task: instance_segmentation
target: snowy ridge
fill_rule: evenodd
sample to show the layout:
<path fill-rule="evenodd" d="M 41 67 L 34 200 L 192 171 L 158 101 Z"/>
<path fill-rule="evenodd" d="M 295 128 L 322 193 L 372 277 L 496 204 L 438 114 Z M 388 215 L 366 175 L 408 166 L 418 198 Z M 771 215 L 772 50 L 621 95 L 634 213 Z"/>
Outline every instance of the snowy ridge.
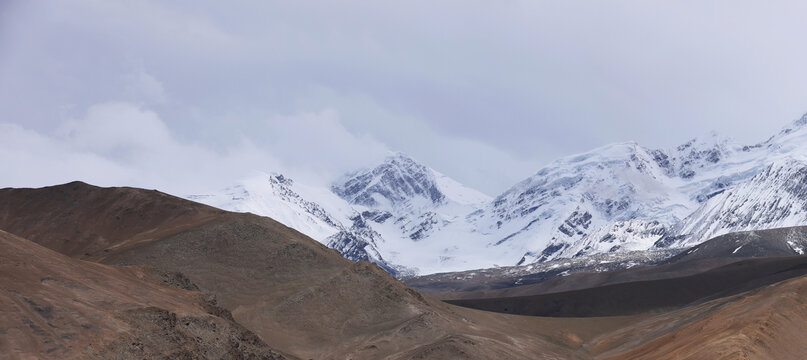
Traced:
<path fill-rule="evenodd" d="M 421 274 L 537 263 L 561 259 L 690 246 L 727 232 L 807 224 L 805 189 L 801 184 L 807 183 L 807 114 L 764 141 L 753 145 L 742 145 L 713 133 L 669 149 L 646 148 L 634 142 L 617 143 L 556 160 L 493 199 L 465 186 L 401 153 L 394 154 L 375 166 L 345 175 L 327 188 L 298 184 L 279 174 L 257 176 L 219 194 L 193 198 L 218 207 L 270 216 L 336 249 L 352 260 L 368 259 L 396 273 L 417 272 Z"/>
<path fill-rule="evenodd" d="M 600 249 L 606 247 L 595 244 L 589 235 L 615 223 L 636 219 L 670 225 L 689 214 L 697 203 L 686 194 L 681 194 L 676 190 L 681 180 L 669 177 L 667 168 L 659 167 L 658 154 L 631 142 L 610 145 L 585 153 L 564 158 L 556 161 L 497 197 L 478 218 L 480 231 L 502 235 L 492 245 L 497 246 L 506 246 L 523 253 L 523 257 L 519 262 L 545 261 L 561 257 L 573 256 L 586 247 Z M 634 242 L 623 236 L 622 242 Z M 588 245 L 575 246 L 583 241 Z"/>
<path fill-rule="evenodd" d="M 807 154 L 807 115 L 790 125 L 768 140 L 753 146 L 742 146 L 714 133 L 694 139 L 672 149 L 649 149 L 632 142 L 609 145 L 589 152 L 557 160 L 499 196 L 478 218 L 480 230 L 501 237 L 492 244 L 524 249 L 524 255 L 517 263 L 540 262 L 604 252 L 647 249 L 654 245 L 678 247 L 696 244 L 716 235 L 735 230 L 761 229 L 805 224 L 805 220 L 794 214 L 776 214 L 758 215 L 743 226 L 713 225 L 716 215 L 704 210 L 719 201 L 730 190 L 747 183 L 771 164 Z M 719 228 L 692 234 L 685 223 L 706 224 Z M 768 195 L 781 202 L 801 201 L 785 191 Z M 712 212 L 723 214 L 739 211 L 749 217 L 748 211 L 741 208 L 718 208 Z M 755 191 L 749 190 L 737 198 L 749 198 Z M 775 183 L 762 185 L 773 188 L 790 185 Z M 761 204 L 754 211 L 760 212 Z"/>
<path fill-rule="evenodd" d="M 416 162 L 403 154 L 395 154 L 374 168 L 353 173 L 327 188 L 301 184 L 279 173 L 256 173 L 238 184 L 217 193 L 206 195 L 191 195 L 187 198 L 231 211 L 248 212 L 270 217 L 309 236 L 338 251 L 352 261 L 367 260 L 376 263 L 396 275 L 411 274 L 420 263 L 400 256 L 410 256 L 411 244 L 425 238 L 455 221 L 464 220 L 464 216 L 476 210 L 491 198 Z"/>
<path fill-rule="evenodd" d="M 409 210 L 416 208 L 442 204 L 445 200 L 445 195 L 438 189 L 434 175 L 426 167 L 400 153 L 390 157 L 382 164 L 372 169 L 359 171 L 348 175 L 344 179 L 333 184 L 331 188 L 333 192 L 350 203 L 367 207 L 392 211 L 400 209 Z"/>
<path fill-rule="evenodd" d="M 252 177 L 242 180 L 239 184 L 226 189 L 222 192 L 211 195 L 197 195 L 188 197 L 216 207 L 238 212 L 249 212 L 270 217 L 315 239 L 323 239 L 334 234 L 342 229 L 343 225 L 338 219 L 323 207 L 335 203 L 328 198 L 327 193 L 316 194 L 316 201 L 311 201 L 304 198 L 298 193 L 304 185 L 295 184 L 292 180 L 278 173 L 269 174 L 256 172 Z M 313 188 L 312 192 L 316 193 L 317 189 Z"/>
<path fill-rule="evenodd" d="M 379 234 L 364 226 L 364 218 L 342 200 L 326 189 L 298 184 L 286 176 L 276 173 L 269 174 L 257 172 L 252 176 L 243 180 L 237 185 L 226 189 L 218 194 L 208 195 L 192 195 L 187 198 L 231 211 L 252 213 L 270 217 L 311 237 L 339 251 L 344 255 L 354 260 L 365 260 L 373 262 L 395 274 L 404 274 L 412 272 L 401 266 L 397 266 L 387 262 L 376 248 L 378 243 L 384 241 Z"/>
<path fill-rule="evenodd" d="M 714 237 L 732 232 L 784 227 L 807 224 L 807 162 L 790 158 L 777 161 L 748 181 L 711 198 L 692 214 L 677 224 L 671 232 L 675 236 L 666 238 L 658 243 L 658 247 L 685 247 L 695 245 Z"/>
<path fill-rule="evenodd" d="M 388 158 L 381 164 L 374 168 L 353 173 L 330 186 L 333 192 L 348 202 L 363 214 L 369 215 L 368 219 L 379 225 L 395 225 L 378 227 L 384 237 L 395 238 L 407 238 L 416 241 L 429 237 L 433 232 L 438 231 L 458 218 L 478 208 L 490 198 L 477 191 L 467 188 L 450 178 L 418 163 L 406 155 L 398 153 Z"/>
<path fill-rule="evenodd" d="M 398 153 L 388 157 L 381 165 L 352 173 L 333 183 L 331 189 L 366 219 L 366 223 L 386 241 L 376 246 L 384 258 L 395 264 L 402 264 L 422 272 L 438 271 L 451 263 L 455 257 L 453 252 L 460 248 L 457 242 L 467 236 L 466 217 L 490 201 L 490 197 L 467 187 L 403 154 Z M 453 264 L 461 268 L 467 266 L 466 260 Z M 475 252 L 481 251 L 476 247 L 472 246 L 465 249 Z"/>

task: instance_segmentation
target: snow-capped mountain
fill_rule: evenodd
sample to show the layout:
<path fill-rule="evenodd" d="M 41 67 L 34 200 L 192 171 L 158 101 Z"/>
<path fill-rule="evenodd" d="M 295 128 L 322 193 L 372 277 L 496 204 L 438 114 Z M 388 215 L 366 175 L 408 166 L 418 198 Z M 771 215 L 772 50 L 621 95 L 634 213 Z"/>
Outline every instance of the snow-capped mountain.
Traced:
<path fill-rule="evenodd" d="M 702 204 L 683 220 L 675 225 L 655 246 L 660 247 L 683 247 L 698 244 L 712 237 L 736 231 L 757 230 L 807 224 L 807 218 L 801 209 L 807 208 L 807 198 L 800 189 L 801 184 L 807 179 L 803 174 L 807 157 L 807 114 L 765 141 L 755 145 L 739 147 L 722 167 L 712 169 L 711 184 L 701 192 Z"/>
<path fill-rule="evenodd" d="M 380 235 L 366 226 L 362 215 L 358 213 L 348 204 L 325 188 L 308 186 L 300 184 L 281 174 L 255 173 L 252 177 L 242 180 L 239 184 L 212 195 L 192 195 L 187 198 L 217 207 L 238 212 L 248 212 L 270 217 L 311 237 L 339 251 L 345 256 L 355 260 L 367 260 L 375 263 L 394 273 L 407 273 L 405 268 L 388 263 L 378 252 L 375 245 L 382 240 Z"/>
<path fill-rule="evenodd" d="M 333 192 L 367 215 L 369 220 L 379 224 L 394 223 L 396 231 L 384 231 L 392 237 L 398 237 L 402 234 L 410 239 L 415 241 L 423 239 L 461 217 L 477 209 L 491 199 L 487 196 L 464 186 L 448 177 L 418 163 L 409 157 L 400 153 L 386 159 L 385 163 L 373 168 L 355 172 L 334 183 L 331 188 Z"/>
<path fill-rule="evenodd" d="M 573 256 L 583 248 L 570 254 L 570 249 L 585 238 L 595 234 L 605 235 L 609 230 L 600 228 L 613 228 L 615 223 L 638 219 L 670 225 L 689 214 L 696 202 L 676 190 L 684 180 L 670 175 L 667 170 L 659 165 L 657 152 L 653 152 L 634 143 L 622 143 L 605 146 L 589 152 L 557 160 L 499 196 L 475 218 L 479 231 L 491 234 L 493 247 L 508 247 L 523 254 L 522 262 L 545 261 L 565 255 Z M 637 221 L 624 225 L 639 225 Z"/>
<path fill-rule="evenodd" d="M 490 199 L 487 195 L 464 186 L 452 179 L 417 162 L 403 154 L 394 154 L 375 167 L 354 172 L 333 183 L 330 188 L 301 184 L 281 174 L 258 173 L 223 191 L 208 195 L 190 195 L 190 199 L 233 211 L 248 212 L 271 217 L 335 249 L 351 260 L 369 260 L 396 274 L 405 274 L 413 272 L 420 263 L 398 258 L 403 252 L 407 255 L 416 249 L 411 244 L 427 237 L 434 232 L 478 209 Z"/>
<path fill-rule="evenodd" d="M 342 221 L 345 214 L 349 214 L 351 209 L 341 203 L 340 199 L 329 192 L 315 187 L 308 187 L 302 184 L 298 184 L 281 174 L 275 173 L 269 174 L 257 172 L 253 176 L 243 179 L 236 185 L 212 195 L 193 195 L 188 198 L 218 207 L 238 212 L 248 212 L 270 217 L 315 239 L 324 239 L 343 229 Z"/>
<path fill-rule="evenodd" d="M 652 246 L 678 247 L 697 244 L 713 236 L 735 230 L 748 230 L 805 224 L 805 220 L 788 208 L 778 210 L 763 199 L 755 199 L 763 187 L 774 189 L 762 192 L 772 201 L 804 203 L 802 199 L 792 194 L 792 183 L 800 181 L 795 173 L 789 182 L 782 180 L 783 170 L 774 174 L 780 182 L 760 184 L 757 178 L 769 165 L 800 154 L 807 154 L 807 115 L 766 141 L 752 146 L 743 146 L 714 134 L 692 140 L 671 149 L 649 149 L 634 143 L 613 144 L 584 153 L 557 160 L 499 196 L 476 217 L 479 230 L 489 233 L 496 239 L 492 245 L 524 250 L 524 255 L 517 263 L 539 262 L 603 252 L 646 249 Z M 731 209 L 714 206 L 729 194 L 735 194 L 735 206 Z M 739 212 L 750 219 L 743 221 L 734 219 Z M 731 219 L 720 225 L 713 223 L 720 217 Z M 735 188 L 748 190 L 741 194 L 728 191 Z M 784 162 L 784 168 L 796 166 L 793 162 Z M 761 202 L 755 207 L 747 208 L 754 201 Z"/>
<path fill-rule="evenodd" d="M 807 165 L 804 161 L 790 158 L 776 161 L 751 179 L 712 197 L 694 212 L 673 227 L 669 235 L 658 242 L 656 247 L 686 247 L 696 245 L 714 237 L 732 232 L 776 228 L 807 224 Z"/>
<path fill-rule="evenodd" d="M 376 243 L 379 253 L 391 263 L 402 264 L 422 272 L 437 271 L 453 259 L 453 251 L 462 248 L 471 251 L 479 251 L 477 246 L 460 246 L 468 232 L 465 225 L 467 215 L 479 210 L 490 201 L 490 197 L 467 187 L 448 177 L 417 162 L 408 156 L 399 153 L 389 157 L 381 164 L 372 168 L 360 170 L 347 175 L 331 185 L 331 190 L 351 205 L 365 219 L 368 226 L 378 233 L 384 241 Z"/>
<path fill-rule="evenodd" d="M 270 216 L 340 251 L 346 258 L 371 260 L 395 273 L 431 273 L 523 264 L 609 253 L 690 246 L 727 232 L 799 225 L 807 223 L 807 196 L 804 184 L 807 179 L 807 114 L 764 142 L 744 146 L 713 133 L 669 149 L 653 149 L 631 142 L 612 144 L 584 153 L 558 159 L 493 199 L 401 154 L 395 154 L 373 167 L 352 172 L 326 186 L 307 186 L 278 174 L 255 176 L 221 193 L 193 198 L 221 208 Z"/>

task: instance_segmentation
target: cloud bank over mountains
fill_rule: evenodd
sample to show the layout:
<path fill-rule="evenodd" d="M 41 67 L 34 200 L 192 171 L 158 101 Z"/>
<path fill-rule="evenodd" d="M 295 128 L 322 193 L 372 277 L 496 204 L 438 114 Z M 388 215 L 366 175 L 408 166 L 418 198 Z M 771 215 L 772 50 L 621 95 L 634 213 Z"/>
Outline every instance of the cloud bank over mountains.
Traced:
<path fill-rule="evenodd" d="M 201 172 L 195 182 L 213 185 L 226 170 L 235 173 L 281 165 L 320 177 L 366 165 L 393 151 L 402 151 L 472 187 L 494 195 L 553 159 L 622 140 L 669 147 L 713 129 L 750 144 L 806 111 L 807 70 L 802 66 L 807 50 L 799 44 L 807 26 L 800 17 L 807 9 L 803 2 L 757 3 L 631 3 L 424 1 L 378 4 L 342 1 L 314 5 L 295 2 L 122 1 L 68 0 L 55 2 L 11 0 L 0 3 L 0 116 L 5 138 L 29 138 L 41 145 L 3 145 L 5 173 L 0 182 L 9 186 L 67 177 L 62 169 L 94 183 L 121 181 L 148 187 L 162 186 L 181 175 L 179 169 L 196 170 L 208 154 L 211 171 Z M 260 162 L 241 169 L 248 159 Z"/>

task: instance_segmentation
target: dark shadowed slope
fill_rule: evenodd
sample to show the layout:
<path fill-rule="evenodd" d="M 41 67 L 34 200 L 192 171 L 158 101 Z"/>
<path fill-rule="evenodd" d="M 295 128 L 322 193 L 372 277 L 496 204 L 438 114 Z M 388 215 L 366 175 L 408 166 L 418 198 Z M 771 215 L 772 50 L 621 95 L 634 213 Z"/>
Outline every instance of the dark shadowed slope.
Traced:
<path fill-rule="evenodd" d="M 77 357 L 129 359 L 156 358 L 239 359 L 247 358 L 266 359 L 282 359 L 287 357 L 271 349 L 253 333 L 232 321 L 227 312 L 217 307 L 200 293 L 162 286 L 153 278 L 152 271 L 139 267 L 114 267 L 72 259 L 13 235 L 0 231 L 0 308 L 0 358 L 40 358 L 61 359 Z"/>
<path fill-rule="evenodd" d="M 145 264 L 169 271 L 185 273 L 201 290 L 217 295 L 220 304 L 232 311 L 235 320 L 254 332 L 270 346 L 303 358 L 330 359 L 420 358 L 425 359 L 457 358 L 484 359 L 587 358 L 556 339 L 557 329 L 537 327 L 535 321 L 512 321 L 513 317 L 459 309 L 426 297 L 400 283 L 380 268 L 367 262 L 354 263 L 343 258 L 335 251 L 271 219 L 247 214 L 228 213 L 156 192 L 127 188 L 96 188 L 80 182 L 43 189 L 6 189 L 0 192 L 0 213 L 11 214 L 0 218 L 0 228 L 36 236 L 36 240 L 76 256 L 89 252 L 88 258 L 108 264 L 123 265 Z M 61 242 L 83 244 L 78 247 L 60 247 Z M 50 241 L 50 235 L 61 237 L 61 241 Z M 100 238 L 104 247 L 93 247 Z M 13 214 L 24 214 L 23 220 Z"/>
<path fill-rule="evenodd" d="M 538 283 L 497 289 L 491 289 L 476 291 L 429 293 L 429 295 L 442 300 L 497 298 L 557 293 L 594 288 L 623 283 L 658 280 L 684 277 L 693 275 L 723 266 L 743 259 L 704 259 L 682 263 L 677 263 L 649 266 L 639 266 L 628 269 L 598 272 L 586 272 L 576 273 L 564 276 L 556 276 Z"/>
<path fill-rule="evenodd" d="M 463 292 L 474 292 L 509 288 L 540 283 L 561 277 L 581 275 L 578 279 L 587 278 L 593 273 L 617 273 L 623 270 L 655 265 L 679 253 L 680 249 L 661 249 L 646 251 L 634 251 L 623 253 L 609 253 L 588 255 L 574 258 L 567 258 L 526 265 L 469 270 L 456 272 L 439 273 L 417 276 L 405 276 L 400 278 L 402 282 L 418 290 L 428 294 Z M 591 287 L 591 283 L 578 288 Z"/>
<path fill-rule="evenodd" d="M 702 259 L 721 259 L 763 257 L 776 257 L 802 255 L 807 247 L 807 227 L 793 227 L 731 233 L 716 237 L 693 247 L 669 259 L 666 263 L 679 263 Z"/>
<path fill-rule="evenodd" d="M 768 257 L 784 257 L 800 255 L 807 246 L 807 227 L 791 227 L 786 228 L 733 233 L 720 236 L 681 252 L 657 265 L 647 266 L 638 266 L 627 269 L 617 269 L 612 271 L 582 272 L 561 276 L 556 273 L 546 274 L 546 280 L 532 284 L 495 289 L 486 289 L 475 291 L 447 292 L 433 292 L 429 295 L 445 300 L 462 299 L 496 298 L 535 295 L 571 291 L 623 283 L 675 278 L 689 276 L 745 259 Z M 463 272 L 454 274 L 440 274 L 440 278 L 431 279 L 430 276 L 404 280 L 419 290 L 422 286 L 427 289 L 440 288 L 432 282 L 442 279 L 462 278 Z"/>
<path fill-rule="evenodd" d="M 605 316 L 638 314 L 643 312 L 675 309 L 701 301 L 732 295 L 791 278 L 807 274 L 807 256 L 798 257 L 750 259 L 737 262 L 690 276 L 657 280 L 630 282 L 572 291 L 537 295 L 497 298 L 447 300 L 448 303 L 484 310 L 524 315 L 543 316 Z"/>

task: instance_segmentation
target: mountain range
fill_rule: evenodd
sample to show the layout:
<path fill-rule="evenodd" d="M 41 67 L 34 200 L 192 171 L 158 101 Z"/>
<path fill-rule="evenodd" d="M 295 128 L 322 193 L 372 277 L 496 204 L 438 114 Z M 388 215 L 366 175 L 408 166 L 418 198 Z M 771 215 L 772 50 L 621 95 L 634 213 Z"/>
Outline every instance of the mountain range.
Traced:
<path fill-rule="evenodd" d="M 764 141 L 750 145 L 742 145 L 713 133 L 669 149 L 656 149 L 629 142 L 612 144 L 551 162 L 531 176 L 493 198 L 468 187 L 400 153 L 393 154 L 376 166 L 351 172 L 323 187 L 299 183 L 280 173 L 260 173 L 224 190 L 187 198 L 228 210 L 269 216 L 341 252 L 347 259 L 372 261 L 395 275 L 410 275 L 529 264 L 608 253 L 623 253 L 655 249 L 683 249 L 725 233 L 800 225 L 807 223 L 807 118 L 807 114 Z"/>
<path fill-rule="evenodd" d="M 688 249 L 658 265 L 601 272 L 579 272 L 517 287 L 499 281 L 481 285 L 471 274 L 461 279 L 467 287 L 455 293 L 424 293 L 408 286 L 368 261 L 353 262 L 304 234 L 266 217 L 225 211 L 152 190 L 129 188 L 101 188 L 78 182 L 42 188 L 0 189 L 0 357 L 12 359 L 407 359 L 802 359 L 807 345 L 802 334 L 807 322 L 807 259 L 792 248 L 804 248 L 807 228 L 799 227 L 727 234 Z"/>

